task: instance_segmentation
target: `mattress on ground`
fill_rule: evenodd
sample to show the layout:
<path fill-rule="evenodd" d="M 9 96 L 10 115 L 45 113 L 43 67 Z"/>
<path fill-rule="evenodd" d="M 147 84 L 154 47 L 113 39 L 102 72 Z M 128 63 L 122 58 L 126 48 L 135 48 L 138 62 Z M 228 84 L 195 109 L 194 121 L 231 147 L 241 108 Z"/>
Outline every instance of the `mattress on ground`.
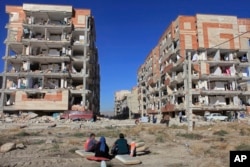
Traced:
<path fill-rule="evenodd" d="M 141 147 L 145 145 L 145 142 L 136 142 L 136 148 L 139 147 Z"/>
<path fill-rule="evenodd" d="M 144 145 L 145 146 L 137 147 L 136 148 L 136 152 L 143 152 L 148 150 L 149 148 Z"/>
<path fill-rule="evenodd" d="M 134 157 L 130 157 L 132 156 L 125 154 L 127 155 L 116 155 L 115 158 L 120 161 L 124 164 L 129 165 L 139 164 L 142 162 Z"/>
<path fill-rule="evenodd" d="M 92 156 L 96 155 L 94 154 L 96 153 L 91 152 L 87 152 L 84 150 L 76 150 L 75 153 L 83 157 Z"/>

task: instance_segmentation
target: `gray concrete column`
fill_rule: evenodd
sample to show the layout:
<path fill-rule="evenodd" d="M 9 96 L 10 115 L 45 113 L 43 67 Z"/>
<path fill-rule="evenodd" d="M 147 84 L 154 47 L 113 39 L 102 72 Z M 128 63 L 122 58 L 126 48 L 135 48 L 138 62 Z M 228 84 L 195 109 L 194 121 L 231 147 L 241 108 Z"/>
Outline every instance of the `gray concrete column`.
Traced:
<path fill-rule="evenodd" d="M 187 107 L 188 115 L 188 131 L 193 131 L 193 124 L 192 113 L 193 115 L 192 110 L 192 82 L 191 69 L 192 71 L 191 67 L 192 69 L 191 60 L 191 53 L 189 50 L 188 55 L 188 102 L 187 100 L 188 104 L 188 109 Z"/>
<path fill-rule="evenodd" d="M 7 70 L 8 66 L 8 62 L 9 61 L 5 60 L 4 65 L 3 78 L 2 83 L 3 81 L 2 85 L 2 89 L 5 90 L 6 88 L 6 83 L 7 79 L 6 77 L 6 73 L 8 69 Z M 3 112 L 4 105 L 5 95 L 4 91 L 3 91 L 0 98 L 0 113 Z M 8 57 L 9 55 L 9 47 L 10 46 L 6 45 L 5 52 L 5 57 Z"/>

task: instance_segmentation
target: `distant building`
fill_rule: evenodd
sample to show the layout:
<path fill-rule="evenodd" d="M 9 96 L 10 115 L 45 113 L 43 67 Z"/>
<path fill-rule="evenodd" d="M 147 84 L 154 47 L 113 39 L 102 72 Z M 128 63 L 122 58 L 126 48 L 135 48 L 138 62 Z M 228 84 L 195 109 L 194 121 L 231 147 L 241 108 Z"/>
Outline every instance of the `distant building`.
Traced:
<path fill-rule="evenodd" d="M 130 95 L 131 91 L 127 90 L 121 90 L 116 92 L 115 93 L 115 106 L 114 111 L 115 115 L 127 115 L 128 117 L 128 108 L 127 97 L 129 93 Z"/>
<path fill-rule="evenodd" d="M 136 86 L 132 88 L 131 93 L 127 95 L 127 103 L 129 111 L 129 116 L 130 114 L 131 118 L 135 115 L 139 115 L 140 113 L 138 109 L 139 105 L 138 100 L 138 87 Z"/>
<path fill-rule="evenodd" d="M 34 4 L 27 4 L 25 3 L 21 6 L 6 6 L 6 13 L 9 14 L 9 21 L 6 25 L 8 34 L 5 41 L 6 47 L 6 52 L 4 58 L 4 71 L 0 76 L 1 80 L 0 105 L 0 111 L 9 111 L 13 112 L 18 111 L 60 112 L 68 109 L 91 110 L 98 114 L 100 109 L 100 67 L 98 61 L 98 51 L 95 44 L 96 39 L 95 24 L 94 18 L 89 9 L 75 9 L 71 6 Z"/>
<path fill-rule="evenodd" d="M 138 94 L 139 111 L 141 115 L 146 114 L 158 114 L 160 111 L 160 85 L 159 80 L 160 76 L 159 57 L 159 46 L 156 46 L 148 55 L 146 58 L 145 63 L 139 68 L 137 76 Z"/>
<path fill-rule="evenodd" d="M 147 57 L 144 63 L 139 67 L 137 75 L 138 76 L 139 108 L 139 112 L 147 114 L 161 114 L 170 113 L 173 117 L 180 112 L 187 114 L 189 110 L 196 114 L 203 115 L 205 111 L 214 112 L 220 112 L 225 114 L 229 111 L 235 112 L 238 111 L 249 111 L 250 89 L 250 19 L 241 19 L 236 16 L 210 15 L 198 14 L 194 16 L 178 16 L 168 27 L 161 36 L 157 45 Z M 156 73 L 154 73 L 153 67 L 156 67 Z"/>
<path fill-rule="evenodd" d="M 116 92 L 115 95 L 115 115 L 124 118 L 131 118 L 137 115 L 140 115 L 140 113 L 138 109 L 139 105 L 138 100 L 138 87 L 136 86 L 134 87 L 133 87 L 131 91 L 127 90 L 121 90 Z"/>

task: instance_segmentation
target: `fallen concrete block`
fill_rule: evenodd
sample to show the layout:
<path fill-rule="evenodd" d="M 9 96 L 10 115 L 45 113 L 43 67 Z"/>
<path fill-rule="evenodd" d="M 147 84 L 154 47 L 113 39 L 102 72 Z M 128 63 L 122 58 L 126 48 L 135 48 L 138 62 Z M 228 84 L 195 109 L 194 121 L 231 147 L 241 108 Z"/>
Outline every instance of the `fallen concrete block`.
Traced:
<path fill-rule="evenodd" d="M 0 151 L 1 152 L 3 153 L 8 152 L 16 148 L 16 144 L 14 143 L 8 142 L 10 143 L 6 143 L 1 146 Z"/>

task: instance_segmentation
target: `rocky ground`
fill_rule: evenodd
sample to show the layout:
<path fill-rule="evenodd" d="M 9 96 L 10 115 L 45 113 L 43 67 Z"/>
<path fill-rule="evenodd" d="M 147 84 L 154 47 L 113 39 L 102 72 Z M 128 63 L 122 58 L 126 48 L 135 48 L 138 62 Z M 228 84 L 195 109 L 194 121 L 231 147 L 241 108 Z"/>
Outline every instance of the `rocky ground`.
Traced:
<path fill-rule="evenodd" d="M 149 151 L 142 154 L 137 155 L 137 159 L 141 160 L 141 164 L 132 166 L 139 166 L 178 167 L 183 166 L 187 167 L 202 166 L 214 166 L 229 166 L 229 150 L 250 150 L 250 121 L 249 117 L 235 122 L 205 122 L 202 120 L 196 120 L 195 128 L 192 132 L 188 132 L 187 123 L 178 123 L 178 120 L 172 119 L 170 123 L 170 127 L 167 127 L 163 124 L 144 123 L 139 125 L 135 125 L 133 120 L 110 120 L 102 118 L 96 122 L 72 122 L 63 120 L 43 119 L 48 121 L 42 121 L 40 116 L 35 118 L 30 118 L 20 122 L 8 122 L 4 121 L 0 122 L 0 143 L 1 147 L 0 160 L 0 167 L 36 167 L 40 166 L 47 167 L 96 167 L 100 166 L 100 162 L 90 161 L 75 154 L 75 149 L 82 149 L 84 142 L 87 138 L 90 132 L 95 132 L 98 138 L 103 135 L 106 137 L 108 145 L 111 146 L 118 136 L 120 132 L 124 133 L 129 142 L 134 141 L 144 141 L 149 148 Z M 114 167 L 127 166 L 120 163 L 117 159 L 113 159 L 107 163 L 107 166 Z M 8 148 L 5 143 L 9 143 Z"/>

